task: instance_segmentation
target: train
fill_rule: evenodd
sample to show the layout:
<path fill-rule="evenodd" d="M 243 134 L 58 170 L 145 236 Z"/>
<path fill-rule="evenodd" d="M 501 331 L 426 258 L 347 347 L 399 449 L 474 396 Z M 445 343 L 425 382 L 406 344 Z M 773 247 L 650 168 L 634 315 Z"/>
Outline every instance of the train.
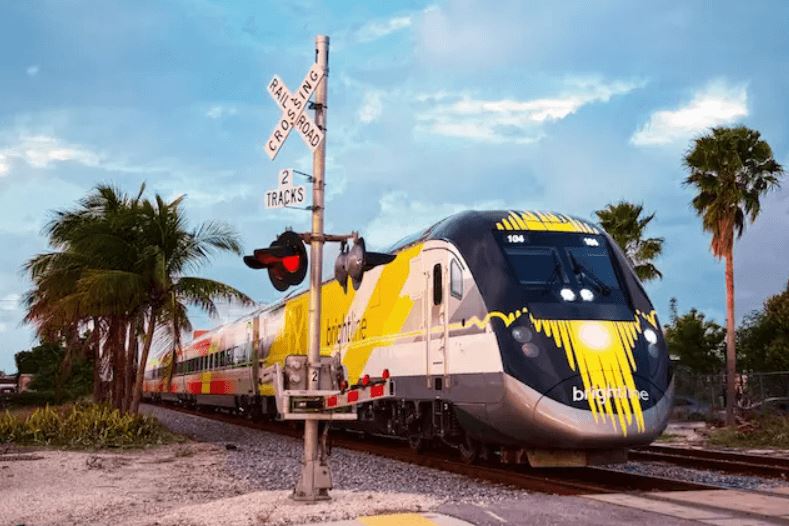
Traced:
<path fill-rule="evenodd" d="M 396 256 L 391 262 L 367 271 L 357 291 L 329 279 L 322 284 L 321 356 L 336 356 L 350 382 L 387 375 L 394 395 L 359 407 L 356 422 L 333 423 L 368 433 L 403 438 L 417 451 L 440 443 L 456 448 L 466 462 L 490 457 L 542 467 L 594 465 L 626 461 L 626 449 L 651 443 L 665 428 L 673 402 L 673 376 L 667 348 L 655 309 L 625 254 L 604 230 L 590 221 L 553 211 L 461 211 L 393 244 L 387 251 Z M 144 398 L 191 405 L 222 408 L 262 418 L 276 417 L 273 387 L 260 381 L 261 370 L 307 352 L 309 293 L 296 293 L 232 322 L 196 335 L 188 346 L 153 356 L 145 367 Z"/>

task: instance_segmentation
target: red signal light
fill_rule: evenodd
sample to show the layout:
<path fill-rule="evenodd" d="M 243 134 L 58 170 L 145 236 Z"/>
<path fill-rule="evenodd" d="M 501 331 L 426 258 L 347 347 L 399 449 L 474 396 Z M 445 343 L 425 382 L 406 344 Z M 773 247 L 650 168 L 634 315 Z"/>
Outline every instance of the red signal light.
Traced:
<path fill-rule="evenodd" d="M 386 380 L 390 377 L 390 373 L 388 369 L 384 369 L 382 373 L 382 379 Z"/>
<path fill-rule="evenodd" d="M 284 257 L 281 261 L 284 268 L 290 273 L 295 273 L 299 268 L 300 262 L 300 258 L 297 254 L 292 256 L 288 256 Z"/>
<path fill-rule="evenodd" d="M 247 266 L 254 269 L 267 269 L 272 284 L 278 291 L 283 291 L 291 286 L 300 284 L 306 276 L 308 261 L 306 250 L 300 236 L 293 231 L 287 231 L 282 234 L 266 249 L 255 249 L 252 256 L 244 256 L 244 261 Z"/>
<path fill-rule="evenodd" d="M 370 384 L 370 378 L 369 374 L 365 374 L 363 377 L 361 382 L 363 386 L 366 386 Z"/>

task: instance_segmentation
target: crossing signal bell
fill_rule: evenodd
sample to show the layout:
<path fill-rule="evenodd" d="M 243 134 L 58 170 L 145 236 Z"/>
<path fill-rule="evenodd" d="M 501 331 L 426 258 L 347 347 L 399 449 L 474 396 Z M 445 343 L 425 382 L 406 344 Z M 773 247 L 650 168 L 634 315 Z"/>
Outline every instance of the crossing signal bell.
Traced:
<path fill-rule="evenodd" d="M 261 269 L 266 268 L 273 286 L 279 291 L 284 291 L 291 286 L 300 284 L 305 279 L 308 263 L 307 253 L 300 236 L 293 231 L 286 231 L 277 237 L 268 248 L 260 249 L 255 249 L 252 256 L 246 255 L 243 259 L 245 264 L 252 269 Z"/>
<path fill-rule="evenodd" d="M 361 285 L 362 279 L 365 272 L 377 266 L 388 264 L 395 259 L 396 255 L 392 254 L 374 252 L 370 252 L 366 250 L 364 239 L 361 237 L 354 241 L 353 247 L 349 250 L 345 241 L 341 246 L 340 253 L 335 261 L 335 277 L 346 293 L 347 291 L 347 283 L 349 276 L 354 290 L 358 290 Z"/>

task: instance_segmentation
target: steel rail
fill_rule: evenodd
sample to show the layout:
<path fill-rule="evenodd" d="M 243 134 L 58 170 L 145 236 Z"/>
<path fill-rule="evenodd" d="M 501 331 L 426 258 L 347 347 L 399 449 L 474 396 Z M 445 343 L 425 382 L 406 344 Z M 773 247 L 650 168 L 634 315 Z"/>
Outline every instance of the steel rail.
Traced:
<path fill-rule="evenodd" d="M 632 450 L 628 453 L 631 460 L 664 462 L 691 468 L 703 469 L 789 480 L 789 458 L 773 457 L 716 450 L 706 450 L 669 446 L 660 446 L 655 445 Z"/>

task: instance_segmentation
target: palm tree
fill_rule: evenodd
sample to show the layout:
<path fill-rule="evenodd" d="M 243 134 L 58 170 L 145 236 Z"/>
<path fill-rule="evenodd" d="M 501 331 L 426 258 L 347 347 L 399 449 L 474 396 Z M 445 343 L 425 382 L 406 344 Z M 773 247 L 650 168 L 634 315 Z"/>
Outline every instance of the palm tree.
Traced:
<path fill-rule="evenodd" d="M 188 270 L 193 270 L 206 263 L 216 251 L 229 251 L 241 254 L 237 236 L 230 228 L 218 223 L 207 222 L 194 229 L 187 228 L 181 197 L 167 203 L 158 194 L 153 201 L 142 198 L 144 185 L 135 197 L 129 197 L 113 187 L 102 185 L 81 202 L 76 210 L 57 213 L 47 229 L 54 251 L 33 257 L 26 266 L 35 286 L 27 295 L 28 312 L 25 320 L 35 324 L 39 332 L 66 329 L 78 330 L 88 325 L 97 332 L 94 345 L 95 364 L 97 369 L 103 358 L 108 359 L 113 371 L 112 399 L 117 408 L 137 412 L 140 401 L 144 368 L 157 326 L 169 328 L 174 335 L 174 354 L 179 341 L 180 331 L 191 329 L 186 306 L 195 305 L 215 315 L 217 298 L 251 304 L 250 298 L 234 288 L 217 281 L 182 275 Z M 138 342 L 141 348 L 139 361 L 137 356 Z M 103 341 L 103 351 L 98 348 Z"/>
<path fill-rule="evenodd" d="M 212 254 L 218 250 L 241 254 L 241 248 L 234 231 L 221 223 L 211 222 L 202 223 L 196 230 L 187 230 L 181 205 L 184 195 L 167 204 L 157 193 L 154 202 L 146 201 L 143 206 L 144 226 L 141 237 L 145 246 L 142 270 L 146 280 L 149 299 L 147 303 L 148 321 L 135 383 L 131 411 L 137 412 L 142 391 L 143 374 L 157 324 L 163 325 L 171 329 L 173 359 L 179 349 L 181 333 L 192 329 L 186 309 L 190 305 L 206 310 L 211 317 L 218 315 L 215 300 L 235 301 L 249 306 L 254 302 L 246 295 L 234 288 L 221 282 L 204 278 L 184 276 L 185 272 L 199 267 L 207 262 Z"/>
<path fill-rule="evenodd" d="M 711 249 L 715 258 L 725 258 L 725 273 L 727 304 L 726 400 L 727 424 L 734 425 L 735 380 L 736 370 L 733 253 L 735 237 L 741 237 L 747 217 L 753 223 L 761 211 L 760 198 L 769 191 L 778 187 L 783 173 L 783 167 L 774 160 L 772 151 L 768 143 L 762 139 L 759 132 L 743 126 L 714 128 L 707 134 L 696 139 L 684 158 L 684 163 L 691 173 L 684 181 L 684 186 L 693 186 L 697 193 L 692 201 L 692 206 L 702 219 L 703 228 L 712 235 Z"/>
<path fill-rule="evenodd" d="M 643 205 L 621 201 L 615 204 L 609 204 L 603 209 L 595 212 L 603 229 L 610 234 L 625 253 L 639 279 L 643 281 L 647 281 L 662 277 L 662 273 L 657 269 L 653 262 L 662 253 L 664 238 L 643 238 L 645 230 L 654 217 L 654 213 L 641 218 L 643 211 Z"/>

